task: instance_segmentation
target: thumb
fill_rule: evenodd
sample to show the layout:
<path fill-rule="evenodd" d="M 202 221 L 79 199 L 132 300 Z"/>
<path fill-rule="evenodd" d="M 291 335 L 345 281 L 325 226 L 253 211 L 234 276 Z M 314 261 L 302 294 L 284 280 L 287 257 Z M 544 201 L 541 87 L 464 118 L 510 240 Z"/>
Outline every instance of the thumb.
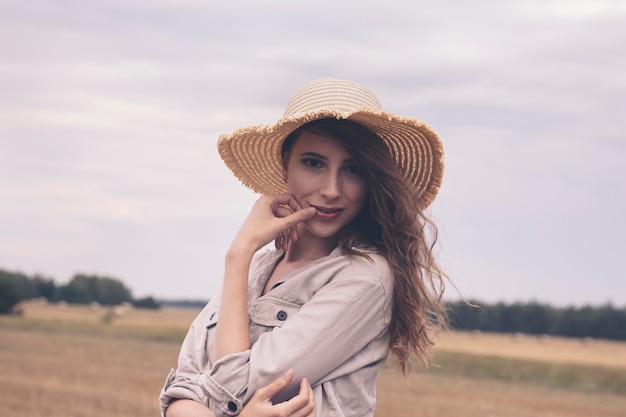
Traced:
<path fill-rule="evenodd" d="M 283 218 L 283 221 L 285 225 L 285 228 L 288 228 L 305 221 L 312 217 L 316 214 L 317 210 L 312 207 L 308 207 L 297 211 Z"/>
<path fill-rule="evenodd" d="M 294 376 L 294 372 L 290 369 L 284 374 L 280 377 L 269 384 L 257 390 L 257 394 L 264 400 L 269 400 L 275 395 L 287 386 L 292 380 Z"/>

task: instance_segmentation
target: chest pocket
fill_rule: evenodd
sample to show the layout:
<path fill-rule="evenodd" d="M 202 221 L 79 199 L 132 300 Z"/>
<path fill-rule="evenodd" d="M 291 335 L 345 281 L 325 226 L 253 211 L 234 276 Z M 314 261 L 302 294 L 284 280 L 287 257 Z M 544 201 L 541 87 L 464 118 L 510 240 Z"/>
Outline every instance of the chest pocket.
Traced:
<path fill-rule="evenodd" d="M 288 319 L 299 311 L 301 306 L 299 304 L 272 297 L 265 297 L 257 300 L 250 308 L 250 320 L 254 323 L 258 325 L 270 327 L 281 327 Z"/>

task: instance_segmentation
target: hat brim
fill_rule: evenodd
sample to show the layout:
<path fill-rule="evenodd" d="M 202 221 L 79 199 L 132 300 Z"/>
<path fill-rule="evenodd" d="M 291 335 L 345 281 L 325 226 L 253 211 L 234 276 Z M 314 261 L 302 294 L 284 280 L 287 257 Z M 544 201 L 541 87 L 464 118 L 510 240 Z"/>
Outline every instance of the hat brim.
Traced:
<path fill-rule="evenodd" d="M 435 131 L 425 123 L 412 118 L 398 116 L 392 113 L 364 109 L 348 113 L 329 110 L 322 110 L 284 118 L 271 125 L 258 125 L 241 128 L 230 134 L 221 135 L 218 140 L 218 151 L 227 166 L 245 186 L 260 194 L 274 194 L 286 192 L 281 153 L 282 144 L 288 135 L 304 124 L 320 119 L 331 118 L 352 120 L 367 127 L 379 136 L 387 146 L 392 157 L 414 189 L 420 207 L 424 210 L 433 200 L 440 189 L 444 166 L 442 143 Z"/>

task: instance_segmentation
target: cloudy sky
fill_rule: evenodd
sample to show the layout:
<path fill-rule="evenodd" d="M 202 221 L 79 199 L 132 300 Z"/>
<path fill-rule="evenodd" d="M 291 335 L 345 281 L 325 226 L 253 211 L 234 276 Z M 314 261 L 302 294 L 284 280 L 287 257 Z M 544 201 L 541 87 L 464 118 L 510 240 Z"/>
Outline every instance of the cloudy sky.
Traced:
<path fill-rule="evenodd" d="M 597 0 L 364 1 L 359 2 L 282 0 L 214 2 L 195 0 L 3 0 L 0 4 L 0 268 L 48 276 L 61 284 L 78 272 L 106 275 L 123 280 L 137 297 L 151 295 L 161 298 L 208 298 L 219 290 L 225 250 L 256 197 L 237 183 L 216 154 L 216 137 L 242 126 L 276 121 L 293 91 L 314 79 L 326 76 L 354 80 L 372 89 L 387 110 L 427 121 L 442 137 L 446 150 L 446 171 L 440 196 L 430 209 L 441 228 L 441 261 L 464 296 L 490 302 L 534 300 L 559 305 L 611 303 L 626 307 L 625 239 L 626 187 L 626 2 Z"/>

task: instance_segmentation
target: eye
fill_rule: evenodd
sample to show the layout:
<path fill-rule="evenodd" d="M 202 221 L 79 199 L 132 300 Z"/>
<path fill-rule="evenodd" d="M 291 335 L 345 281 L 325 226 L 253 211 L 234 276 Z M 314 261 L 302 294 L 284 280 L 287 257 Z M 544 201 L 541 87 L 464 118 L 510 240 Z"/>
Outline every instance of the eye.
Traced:
<path fill-rule="evenodd" d="M 361 175 L 361 171 L 358 165 L 352 164 L 344 167 L 344 171 L 351 174 L 356 175 Z"/>
<path fill-rule="evenodd" d="M 322 166 L 322 162 L 320 160 L 313 158 L 303 158 L 301 161 L 303 165 L 304 165 L 311 168 L 318 168 Z"/>

